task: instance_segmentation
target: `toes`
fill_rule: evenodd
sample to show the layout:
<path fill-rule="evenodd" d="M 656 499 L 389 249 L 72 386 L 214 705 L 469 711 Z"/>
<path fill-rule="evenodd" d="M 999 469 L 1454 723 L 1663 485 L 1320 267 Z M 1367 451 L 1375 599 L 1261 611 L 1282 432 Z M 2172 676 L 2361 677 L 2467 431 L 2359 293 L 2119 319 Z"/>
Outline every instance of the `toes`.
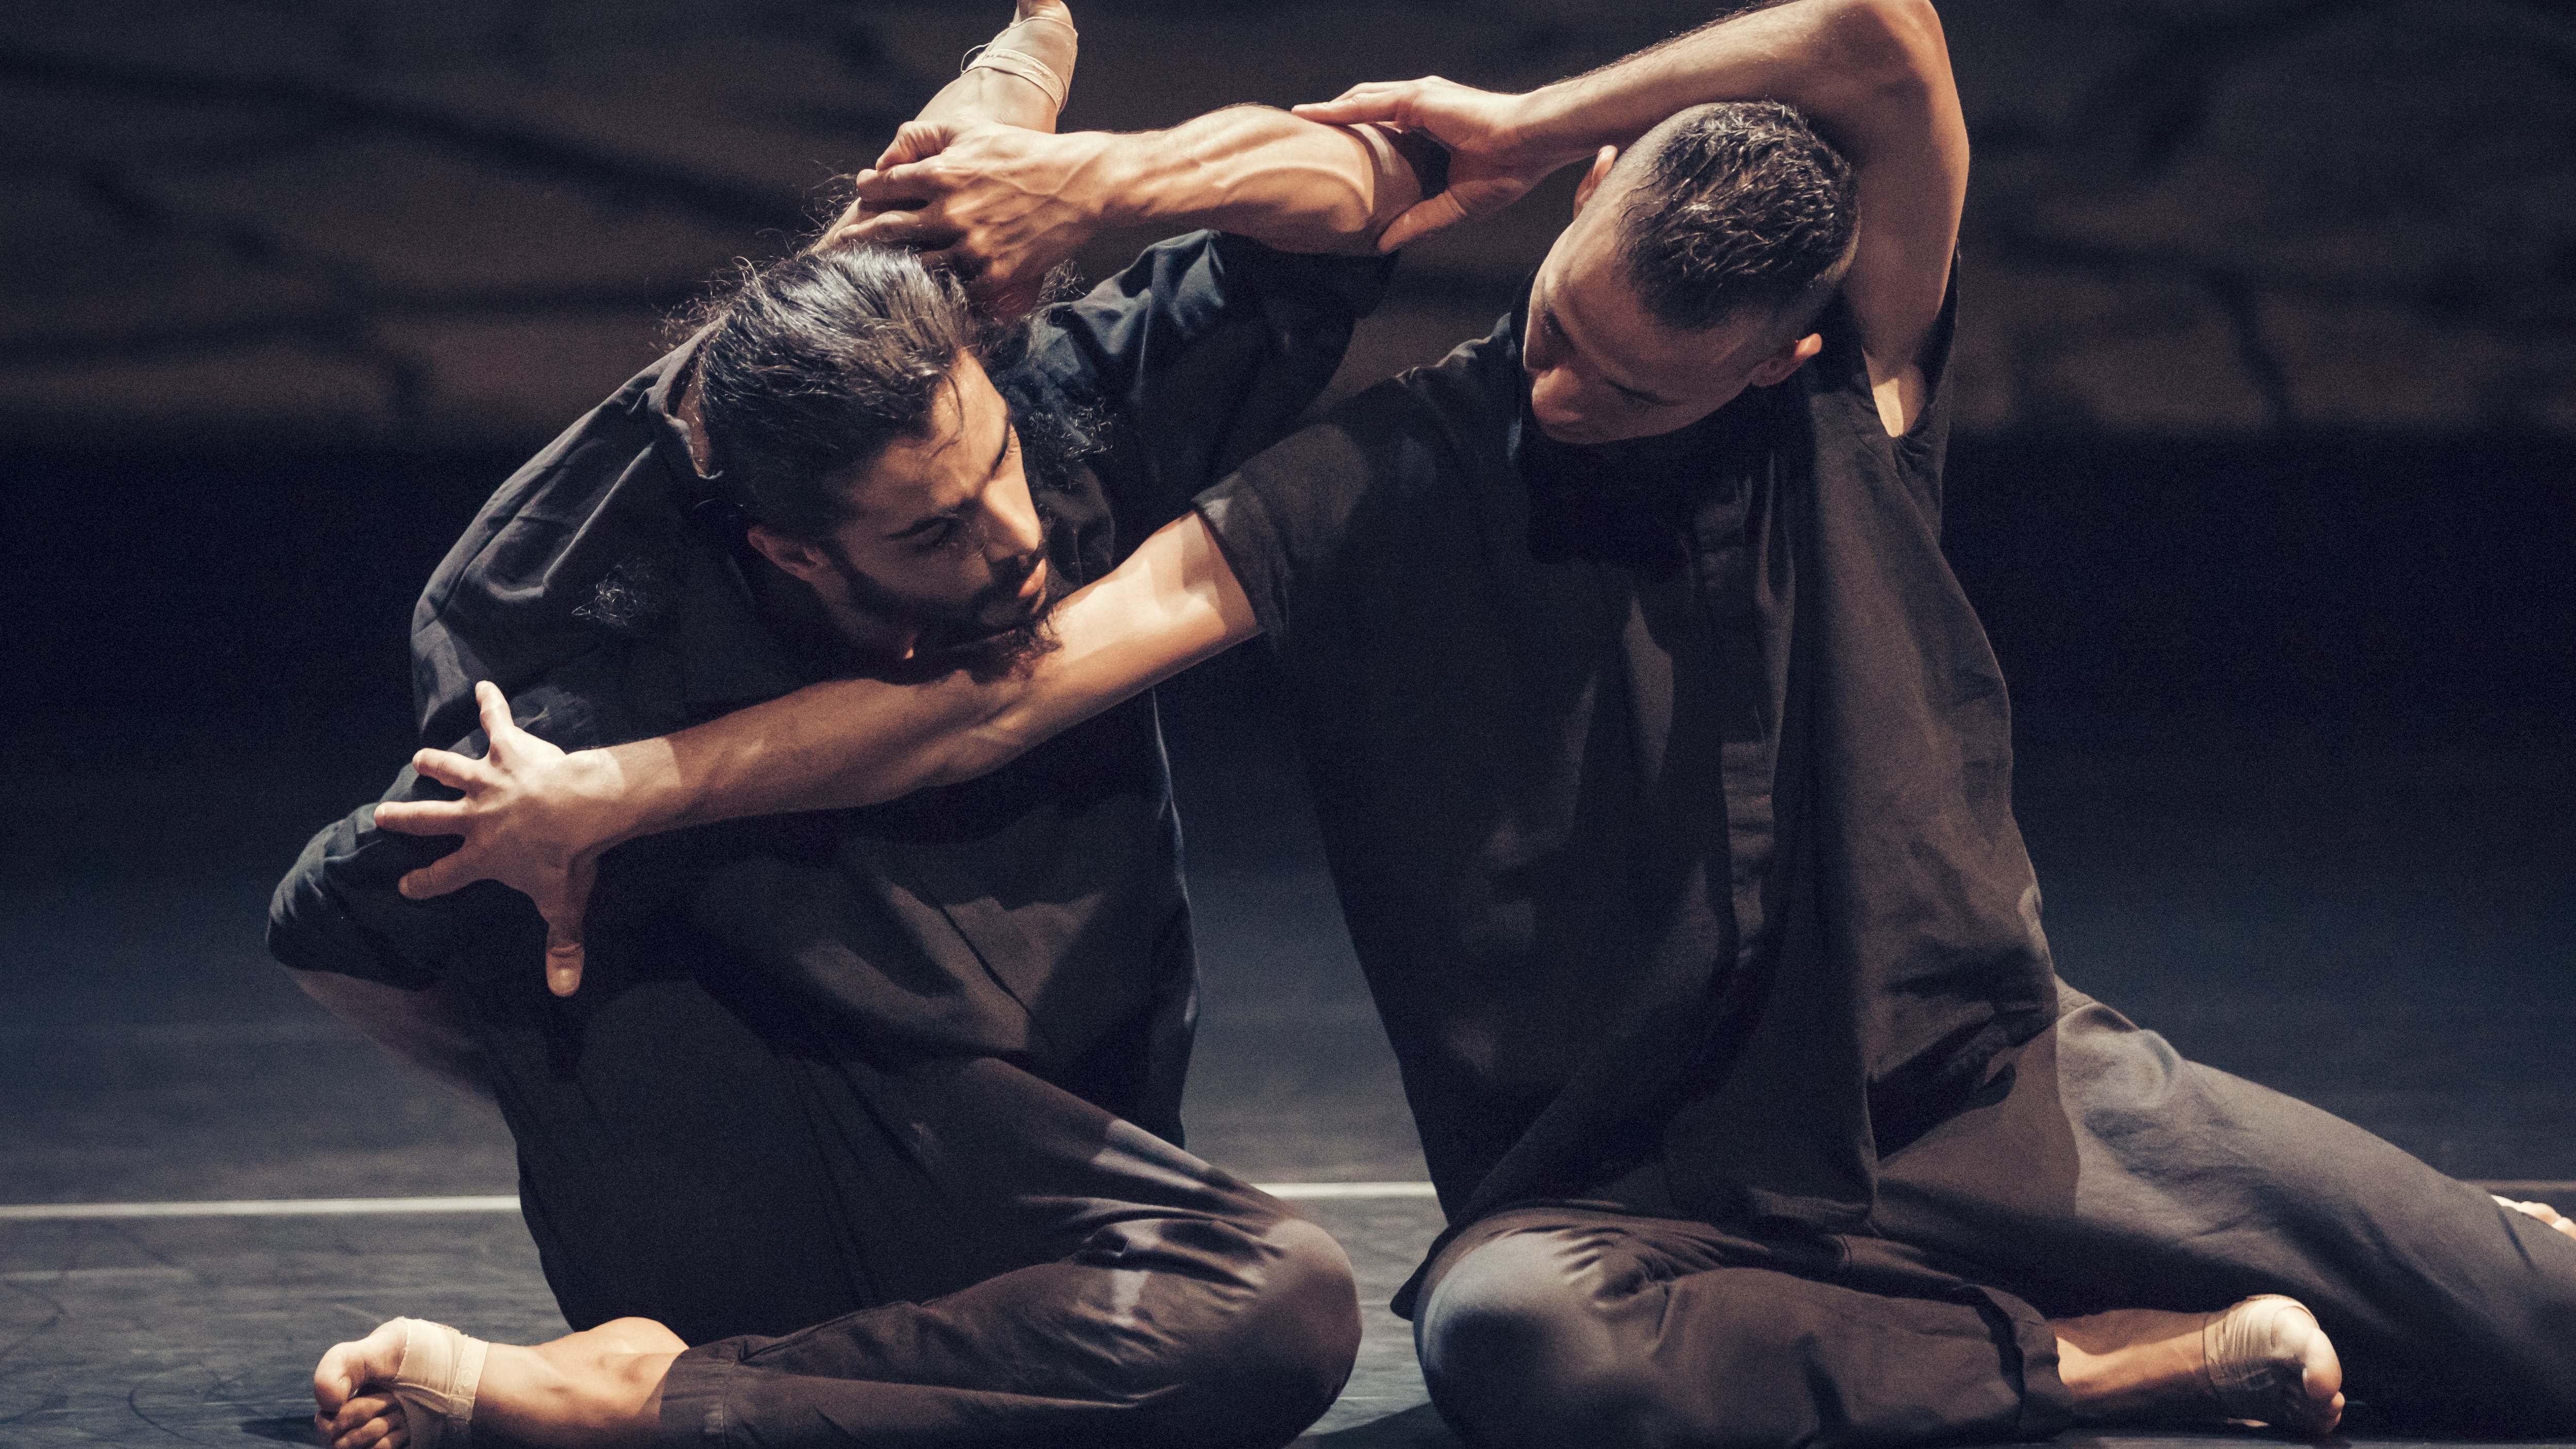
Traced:
<path fill-rule="evenodd" d="M 398 1402 L 383 1396 L 372 1396 L 353 1401 L 337 1418 L 323 1425 L 323 1432 L 332 1449 L 403 1449 L 409 1438 L 406 1418 Z"/>
<path fill-rule="evenodd" d="M 410 1319 L 393 1319 L 380 1326 L 364 1339 L 335 1345 L 323 1355 L 315 1371 L 313 1387 L 320 1423 L 340 1425 L 343 1432 L 355 1427 L 369 1411 L 360 1407 L 372 1401 L 358 1397 L 370 1384 L 390 1383 L 396 1378 L 408 1339 Z M 371 1402 L 391 1405 L 392 1399 L 380 1398 Z"/>
<path fill-rule="evenodd" d="M 2264 1295 L 2241 1302 L 2212 1320 L 2204 1335 L 2208 1372 L 2222 1411 L 2227 1417 L 2257 1420 L 2301 1436 L 2321 1437 L 2333 1430 L 2342 1414 L 2341 1365 L 2330 1340 L 2305 1306 L 2280 1295 Z"/>

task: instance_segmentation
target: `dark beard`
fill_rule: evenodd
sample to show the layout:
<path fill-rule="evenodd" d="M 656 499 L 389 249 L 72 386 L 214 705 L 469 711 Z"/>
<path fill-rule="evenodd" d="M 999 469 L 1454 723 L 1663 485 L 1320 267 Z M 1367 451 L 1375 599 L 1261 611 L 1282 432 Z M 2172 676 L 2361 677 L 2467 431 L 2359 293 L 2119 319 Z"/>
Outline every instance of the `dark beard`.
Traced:
<path fill-rule="evenodd" d="M 913 683 L 963 669 L 980 682 L 1009 675 L 1058 646 L 1047 621 L 1057 603 L 1070 592 L 1061 570 L 1051 569 L 1038 597 L 1024 604 L 1017 598 L 1029 575 L 1046 556 L 1033 552 L 1022 566 L 994 581 L 963 604 L 921 599 L 894 591 L 856 567 L 835 539 L 821 544 L 843 583 L 854 607 L 883 619 L 900 622 L 918 631 L 912 655 L 876 672 L 886 678 Z"/>

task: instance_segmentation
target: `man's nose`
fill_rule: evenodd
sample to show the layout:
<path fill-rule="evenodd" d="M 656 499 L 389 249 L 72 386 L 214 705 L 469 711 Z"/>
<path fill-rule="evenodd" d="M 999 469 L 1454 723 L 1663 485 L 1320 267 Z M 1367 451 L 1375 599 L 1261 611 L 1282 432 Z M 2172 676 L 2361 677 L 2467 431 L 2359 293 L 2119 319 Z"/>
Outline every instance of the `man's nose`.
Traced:
<path fill-rule="evenodd" d="M 1031 500 L 1024 493 L 1013 496 L 995 496 L 1005 491 L 996 489 L 986 495 L 983 535 L 985 557 L 994 564 L 1015 562 L 1037 552 L 1044 543 L 1044 532 Z"/>
<path fill-rule="evenodd" d="M 1585 411 L 1580 383 L 1567 369 L 1555 368 L 1536 374 L 1532 380 L 1532 401 L 1534 409 L 1560 419 L 1582 416 Z"/>

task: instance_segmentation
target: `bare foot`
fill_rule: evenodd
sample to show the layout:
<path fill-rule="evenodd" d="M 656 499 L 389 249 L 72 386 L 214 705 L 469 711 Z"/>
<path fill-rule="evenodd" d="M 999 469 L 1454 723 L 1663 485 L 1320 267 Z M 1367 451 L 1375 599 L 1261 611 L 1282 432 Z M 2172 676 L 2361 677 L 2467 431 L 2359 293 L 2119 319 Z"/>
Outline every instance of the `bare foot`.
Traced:
<path fill-rule="evenodd" d="M 2339 1357 L 2313 1315 L 2297 1301 L 2281 1295 L 2258 1295 L 2211 1317 L 2204 1332 L 2209 1380 L 2225 1417 L 2256 1420 L 2304 1437 L 2319 1438 L 2333 1432 L 2344 1408 Z"/>
<path fill-rule="evenodd" d="M 2080 1420 L 2095 1422 L 2156 1418 L 2235 1418 L 2256 1420 L 2308 1437 L 2330 1433 L 2343 1408 L 2340 1365 L 2326 1336 L 2305 1309 L 2290 1299 L 2268 1296 L 2244 1301 L 2218 1314 L 2123 1310 L 2051 1322 L 2059 1342 L 2060 1372 Z"/>
<path fill-rule="evenodd" d="M 557 1449 L 607 1449 L 652 1441 L 658 1424 L 662 1379 L 686 1345 L 659 1322 L 628 1317 L 534 1347 L 480 1343 L 436 1325 L 393 1319 L 362 1340 L 336 1345 L 325 1354 L 315 1373 L 316 1423 L 333 1449 L 440 1449 L 439 1438 L 461 1442 L 460 1424 L 488 1425 L 514 1442 Z M 405 1371 L 413 1375 L 404 1392 L 425 1401 L 429 1417 L 416 1427 L 392 1387 Z M 440 1336 L 413 1342 L 422 1331 Z"/>
<path fill-rule="evenodd" d="M 390 1393 L 360 1393 L 371 1384 L 390 1384 L 396 1376 L 407 1339 L 407 1320 L 395 1319 L 383 1324 L 362 1340 L 340 1343 L 327 1350 L 314 1373 L 313 1391 L 317 1405 L 316 1426 L 333 1449 L 402 1449 L 410 1439 L 403 1410 Z"/>
<path fill-rule="evenodd" d="M 2495 1195 L 2495 1201 L 2502 1206 L 2543 1222 L 2562 1234 L 2576 1238 L 2576 1220 L 2561 1214 L 2548 1203 L 2518 1201 Z"/>
<path fill-rule="evenodd" d="M 652 1442 L 658 1430 L 663 1378 L 687 1345 L 658 1321 L 626 1317 L 534 1347 L 493 1346 L 483 1374 L 476 1423 L 489 1425 L 516 1442 L 562 1449 L 607 1449 Z"/>

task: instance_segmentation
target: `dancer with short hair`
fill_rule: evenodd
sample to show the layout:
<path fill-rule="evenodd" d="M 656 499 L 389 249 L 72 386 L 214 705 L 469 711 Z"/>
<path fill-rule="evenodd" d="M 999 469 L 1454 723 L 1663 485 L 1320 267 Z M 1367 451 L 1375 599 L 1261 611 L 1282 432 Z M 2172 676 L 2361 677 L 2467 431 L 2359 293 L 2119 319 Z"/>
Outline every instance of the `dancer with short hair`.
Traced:
<path fill-rule="evenodd" d="M 1494 334 L 1365 393 L 1249 462 L 1053 619 L 1054 650 L 997 679 L 824 685 L 667 738 L 602 751 L 424 762 L 468 798 L 407 809 L 399 827 L 468 836 L 413 889 L 501 879 L 537 897 L 568 945 L 580 932 L 577 870 L 619 841 L 820 798 L 851 804 L 978 774 L 1217 648 L 1268 636 L 1351 934 L 1396 1052 L 1450 1226 L 1403 1294 L 1434 1403 L 1472 1444 L 1874 1445 L 2044 1436 L 2076 1421 L 2256 1419 L 2308 1437 L 2334 1430 L 2350 1387 L 2394 1423 L 2541 1435 L 2576 1430 L 2576 1246 L 2551 1210 L 2494 1199 L 2315 1109 L 2198 1064 L 2056 978 L 2010 802 L 2010 725 L 2000 671 L 1939 547 L 1957 234 L 1969 152 L 1937 17 L 1923 0 L 1797 0 L 1728 19 L 1591 74 L 1516 97 L 1431 80 L 1361 87 L 1302 116 L 1425 130 L 1449 148 L 1448 189 L 1387 229 L 1390 243 L 1505 202 L 1560 166 L 1591 158 L 1574 217 Z M 1037 185 L 1078 215 L 1092 140 L 975 133 L 871 186 L 919 208 L 880 227 L 972 248 Z"/>

